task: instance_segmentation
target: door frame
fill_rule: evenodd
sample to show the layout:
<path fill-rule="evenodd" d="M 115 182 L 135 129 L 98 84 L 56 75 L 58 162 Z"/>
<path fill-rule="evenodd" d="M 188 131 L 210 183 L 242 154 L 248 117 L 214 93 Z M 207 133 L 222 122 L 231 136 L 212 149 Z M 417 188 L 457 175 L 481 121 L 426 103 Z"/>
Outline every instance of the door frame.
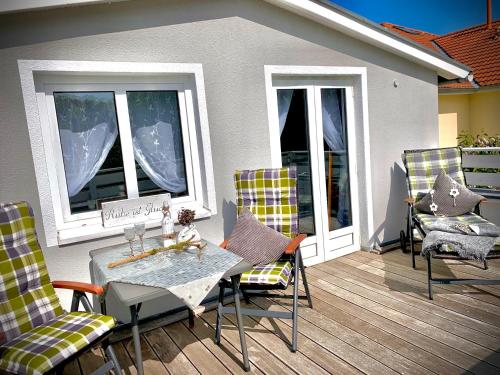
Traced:
<path fill-rule="evenodd" d="M 352 199 L 352 204 L 357 206 L 357 210 L 353 209 L 354 241 L 354 245 L 339 249 L 330 253 L 325 260 L 324 252 L 317 251 L 316 255 L 304 259 L 305 265 L 311 265 L 356 251 L 362 248 L 373 248 L 373 205 L 371 183 L 371 171 L 368 114 L 367 87 L 367 71 L 365 67 L 296 66 L 287 66 L 265 65 L 264 70 L 268 113 L 271 159 L 272 167 L 281 167 L 281 152 L 277 103 L 275 81 L 297 81 L 297 86 L 304 85 L 304 81 L 321 80 L 329 81 L 323 86 L 331 86 L 332 81 L 338 88 L 346 88 L 346 96 L 350 91 L 352 101 L 350 106 L 351 110 L 347 110 L 348 123 L 354 136 L 351 143 L 355 144 L 355 160 L 353 160 L 355 167 L 350 181 L 357 181 L 358 198 L 356 203 Z M 318 241 L 317 246 L 324 246 L 323 241 Z M 305 246 L 311 245 L 306 239 Z"/>

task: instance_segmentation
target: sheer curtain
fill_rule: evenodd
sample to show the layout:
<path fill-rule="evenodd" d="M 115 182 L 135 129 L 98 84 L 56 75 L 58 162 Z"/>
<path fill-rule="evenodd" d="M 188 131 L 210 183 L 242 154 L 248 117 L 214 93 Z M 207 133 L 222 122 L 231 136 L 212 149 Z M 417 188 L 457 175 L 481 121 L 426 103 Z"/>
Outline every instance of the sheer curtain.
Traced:
<path fill-rule="evenodd" d="M 169 91 L 150 92 L 128 92 L 127 96 L 131 121 L 132 139 L 135 159 L 149 178 L 158 186 L 167 191 L 177 193 L 187 191 L 184 165 L 184 156 L 180 120 L 177 99 L 177 92 Z"/>
<path fill-rule="evenodd" d="M 110 150 L 117 139 L 118 134 L 113 93 L 54 93 L 61 145 L 68 193 L 69 197 L 77 195 L 83 188 L 97 173 L 106 159 Z"/>
<path fill-rule="evenodd" d="M 323 128 L 323 135 L 325 141 L 332 151 L 342 152 L 346 150 L 344 131 L 344 126 L 342 116 L 342 110 L 340 97 L 340 90 L 336 89 L 330 89 L 326 90 L 322 90 L 322 106 Z"/>
<path fill-rule="evenodd" d="M 290 106 L 292 97 L 294 90 L 292 89 L 283 89 L 281 90 L 277 90 L 278 100 L 279 121 L 279 125 L 280 135 L 281 135 L 284 129 Z"/>

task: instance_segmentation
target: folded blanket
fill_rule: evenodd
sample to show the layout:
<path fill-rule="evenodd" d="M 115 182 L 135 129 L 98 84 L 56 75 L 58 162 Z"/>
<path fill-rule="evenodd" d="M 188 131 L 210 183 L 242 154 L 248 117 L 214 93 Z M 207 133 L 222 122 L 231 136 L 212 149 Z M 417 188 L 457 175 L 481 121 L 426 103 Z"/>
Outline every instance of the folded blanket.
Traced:
<path fill-rule="evenodd" d="M 437 252 L 447 248 L 458 253 L 460 257 L 473 260 L 484 261 L 489 252 L 494 248 L 497 237 L 500 236 L 500 228 L 492 224 L 481 224 L 473 226 L 465 225 L 458 225 L 455 223 L 440 222 L 427 225 L 426 229 L 430 231 L 423 240 L 421 256 L 426 256 L 432 252 Z"/>

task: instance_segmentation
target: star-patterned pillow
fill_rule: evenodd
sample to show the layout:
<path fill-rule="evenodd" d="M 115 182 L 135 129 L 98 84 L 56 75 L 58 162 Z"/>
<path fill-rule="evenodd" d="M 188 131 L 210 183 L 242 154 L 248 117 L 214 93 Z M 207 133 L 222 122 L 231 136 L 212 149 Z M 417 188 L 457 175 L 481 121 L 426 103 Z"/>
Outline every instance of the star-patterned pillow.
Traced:
<path fill-rule="evenodd" d="M 456 216 L 465 214 L 473 211 L 475 207 L 480 201 L 486 198 L 469 190 L 466 186 L 462 185 L 454 180 L 442 170 L 434 182 L 433 189 L 415 204 L 415 208 L 421 212 L 433 214 L 437 216 Z"/>

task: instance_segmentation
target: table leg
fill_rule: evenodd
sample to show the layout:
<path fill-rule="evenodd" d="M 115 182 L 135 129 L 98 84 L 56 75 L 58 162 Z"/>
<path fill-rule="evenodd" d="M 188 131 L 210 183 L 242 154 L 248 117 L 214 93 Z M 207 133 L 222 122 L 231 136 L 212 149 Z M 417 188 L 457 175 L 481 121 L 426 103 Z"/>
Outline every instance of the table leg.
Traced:
<path fill-rule="evenodd" d="M 240 308 L 240 297 L 239 293 L 240 275 L 236 275 L 231 277 L 233 293 L 235 308 L 236 317 L 239 333 L 242 354 L 243 356 L 243 363 L 245 371 L 250 371 L 250 367 L 249 362 L 245 334 L 242 319 Z"/>
<path fill-rule="evenodd" d="M 141 303 L 137 305 L 130 306 L 131 320 L 133 342 L 135 354 L 135 359 L 137 371 L 138 375 L 143 375 L 144 373 L 142 357 L 140 338 L 138 322 L 138 315 L 141 307 Z"/>

